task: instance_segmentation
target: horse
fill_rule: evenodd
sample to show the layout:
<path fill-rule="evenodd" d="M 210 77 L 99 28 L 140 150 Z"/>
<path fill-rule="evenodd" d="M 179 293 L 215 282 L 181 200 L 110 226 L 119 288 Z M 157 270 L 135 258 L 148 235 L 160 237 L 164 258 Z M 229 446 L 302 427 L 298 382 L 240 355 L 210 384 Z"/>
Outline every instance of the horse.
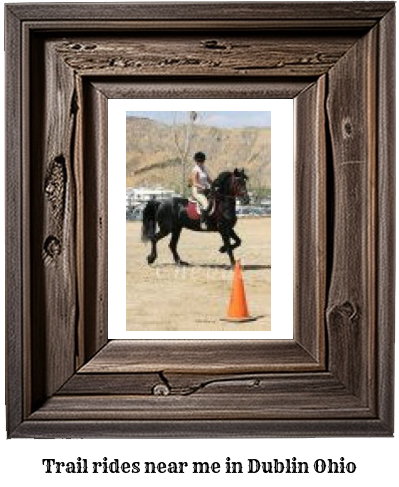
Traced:
<path fill-rule="evenodd" d="M 232 267 L 235 263 L 233 250 L 241 245 L 241 240 L 235 232 L 234 227 L 237 221 L 236 210 L 236 198 L 241 199 L 244 204 L 250 203 L 246 185 L 248 178 L 244 170 L 237 169 L 233 171 L 224 171 L 212 182 L 209 194 L 208 222 L 206 230 L 201 228 L 200 219 L 200 211 L 197 203 L 186 198 L 174 197 L 163 202 L 151 200 L 147 203 L 143 211 L 142 232 L 142 242 L 151 242 L 151 252 L 147 257 L 148 264 L 152 264 L 157 259 L 157 242 L 171 233 L 171 239 L 169 245 L 175 264 L 182 266 L 190 264 L 181 259 L 177 249 L 178 241 L 183 228 L 199 232 L 220 232 L 223 243 L 219 250 L 222 254 L 227 252 Z"/>

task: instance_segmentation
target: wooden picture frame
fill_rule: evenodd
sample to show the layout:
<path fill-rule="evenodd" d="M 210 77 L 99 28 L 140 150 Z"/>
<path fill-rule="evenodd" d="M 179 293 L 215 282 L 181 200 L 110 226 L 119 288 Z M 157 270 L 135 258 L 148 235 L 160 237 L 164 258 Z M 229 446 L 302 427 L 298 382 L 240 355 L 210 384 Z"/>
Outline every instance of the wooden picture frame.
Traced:
<path fill-rule="evenodd" d="M 97 437 L 392 436 L 393 430 L 394 272 L 394 169 L 395 162 L 394 65 L 395 10 L 393 2 L 274 3 L 152 4 L 10 4 L 6 6 L 6 132 L 7 425 L 9 437 Z M 107 99 L 128 97 L 243 98 L 295 98 L 295 214 L 294 339 L 281 341 L 259 340 L 236 341 L 107 341 L 107 169 L 107 117 Z"/>

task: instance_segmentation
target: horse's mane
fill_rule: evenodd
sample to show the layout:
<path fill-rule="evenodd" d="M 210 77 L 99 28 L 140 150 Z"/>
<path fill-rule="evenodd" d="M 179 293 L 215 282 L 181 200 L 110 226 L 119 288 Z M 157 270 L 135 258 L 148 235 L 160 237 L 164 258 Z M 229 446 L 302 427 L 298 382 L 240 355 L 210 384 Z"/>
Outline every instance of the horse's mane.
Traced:
<path fill-rule="evenodd" d="M 216 178 L 213 182 L 212 185 L 212 189 L 217 189 L 219 188 L 223 193 L 224 191 L 225 185 L 228 180 L 232 175 L 232 171 L 222 171 Z"/>

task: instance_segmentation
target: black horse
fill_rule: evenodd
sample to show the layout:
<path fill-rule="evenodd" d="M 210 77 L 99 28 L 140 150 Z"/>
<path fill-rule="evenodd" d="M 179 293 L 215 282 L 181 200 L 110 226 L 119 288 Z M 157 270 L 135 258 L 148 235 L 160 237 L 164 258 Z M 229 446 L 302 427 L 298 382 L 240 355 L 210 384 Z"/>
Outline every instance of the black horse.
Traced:
<path fill-rule="evenodd" d="M 228 252 L 231 264 L 234 265 L 234 259 L 233 250 L 241 244 L 241 240 L 233 229 L 237 221 L 236 212 L 236 198 L 240 198 L 247 205 L 249 201 L 246 185 L 247 177 L 244 171 L 236 169 L 232 172 L 226 171 L 221 173 L 212 183 L 208 197 L 210 202 L 210 208 L 207 226 L 206 230 L 201 229 L 199 214 L 193 212 L 195 203 L 183 198 L 172 198 L 162 203 L 154 200 L 148 202 L 143 212 L 142 237 L 143 242 L 151 241 L 152 247 L 151 252 L 146 259 L 150 265 L 157 259 L 157 242 L 171 233 L 170 247 L 175 263 L 179 265 L 189 265 L 180 258 L 177 249 L 177 245 L 182 229 L 186 228 L 194 231 L 207 231 L 220 232 L 223 242 L 220 252 Z"/>

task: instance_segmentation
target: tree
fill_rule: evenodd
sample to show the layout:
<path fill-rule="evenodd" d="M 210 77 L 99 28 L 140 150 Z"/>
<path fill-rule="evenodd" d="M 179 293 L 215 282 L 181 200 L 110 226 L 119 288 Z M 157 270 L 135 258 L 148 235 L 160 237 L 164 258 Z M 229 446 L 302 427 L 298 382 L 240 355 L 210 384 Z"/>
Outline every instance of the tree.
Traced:
<path fill-rule="evenodd" d="M 194 124 L 199 118 L 199 113 L 195 111 L 190 111 L 185 113 L 185 120 L 183 123 L 183 129 L 179 131 L 179 128 L 182 124 L 178 122 L 178 115 L 183 112 L 175 112 L 173 125 L 174 139 L 175 145 L 181 161 L 180 182 L 180 192 L 182 196 L 185 196 L 187 192 L 187 168 L 189 163 L 191 151 L 192 141 L 194 137 Z"/>

